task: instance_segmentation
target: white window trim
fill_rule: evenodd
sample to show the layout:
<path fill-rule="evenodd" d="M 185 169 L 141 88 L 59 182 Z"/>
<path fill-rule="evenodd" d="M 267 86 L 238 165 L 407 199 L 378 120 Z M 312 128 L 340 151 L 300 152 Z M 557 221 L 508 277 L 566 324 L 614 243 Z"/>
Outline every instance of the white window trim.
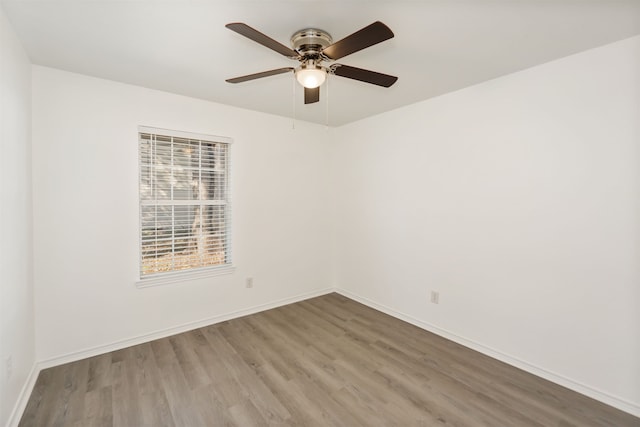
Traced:
<path fill-rule="evenodd" d="M 235 270 L 233 263 L 233 256 L 231 256 L 231 263 L 220 266 L 212 266 L 179 271 L 175 271 L 164 273 L 160 273 L 147 277 L 142 277 L 140 273 L 141 269 L 139 264 L 138 268 L 138 278 L 135 282 L 136 288 L 141 289 L 151 287 L 160 286 L 224 275 L 232 274 Z M 180 138 L 195 139 L 219 142 L 229 144 L 230 147 L 233 142 L 232 138 L 214 135 L 188 132 L 147 126 L 138 126 L 138 135 L 141 133 L 160 134 Z M 231 170 L 228 170 L 227 184 L 229 191 L 231 188 Z M 139 255 L 141 250 L 141 239 L 138 237 L 139 245 L 138 252 L 138 261 L 140 264 L 141 260 Z M 139 237 L 141 232 L 141 224 L 138 220 L 138 235 Z M 138 155 L 138 173 L 140 173 L 140 159 Z M 230 252 L 232 249 L 232 241 L 228 242 Z M 232 236 L 232 230 L 229 230 L 229 236 Z M 138 211 L 138 219 L 142 212 Z M 139 202 L 139 209 L 143 205 Z"/>
<path fill-rule="evenodd" d="M 233 142 L 232 138 L 214 135 L 188 132 L 172 130 L 168 129 L 144 126 L 138 126 L 138 133 L 143 133 L 160 134 L 177 138 L 196 139 L 218 142 L 229 144 L 231 145 Z"/>
<path fill-rule="evenodd" d="M 158 274 L 150 277 L 141 278 L 135 282 L 136 287 L 140 289 L 177 283 L 231 274 L 235 272 L 235 266 L 231 264 L 217 267 L 207 267 L 182 271 L 178 271 Z"/>

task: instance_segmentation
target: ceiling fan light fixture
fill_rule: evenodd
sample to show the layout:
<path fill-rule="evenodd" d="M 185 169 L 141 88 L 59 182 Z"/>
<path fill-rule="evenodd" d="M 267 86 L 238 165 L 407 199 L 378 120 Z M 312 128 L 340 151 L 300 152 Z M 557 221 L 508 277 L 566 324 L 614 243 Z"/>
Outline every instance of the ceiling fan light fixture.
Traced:
<path fill-rule="evenodd" d="M 327 73 L 325 69 L 319 66 L 313 65 L 304 65 L 296 69 L 295 73 L 297 81 L 304 87 L 310 89 L 316 88 L 322 85 L 326 79 Z"/>

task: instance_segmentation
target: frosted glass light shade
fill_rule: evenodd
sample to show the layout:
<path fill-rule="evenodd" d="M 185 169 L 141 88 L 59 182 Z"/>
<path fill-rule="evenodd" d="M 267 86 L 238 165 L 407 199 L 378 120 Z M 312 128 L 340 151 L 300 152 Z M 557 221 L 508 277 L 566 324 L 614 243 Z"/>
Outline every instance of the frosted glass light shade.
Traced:
<path fill-rule="evenodd" d="M 296 79 L 303 87 L 311 89 L 316 88 L 322 85 L 326 79 L 326 71 L 321 68 L 301 68 L 296 71 Z"/>

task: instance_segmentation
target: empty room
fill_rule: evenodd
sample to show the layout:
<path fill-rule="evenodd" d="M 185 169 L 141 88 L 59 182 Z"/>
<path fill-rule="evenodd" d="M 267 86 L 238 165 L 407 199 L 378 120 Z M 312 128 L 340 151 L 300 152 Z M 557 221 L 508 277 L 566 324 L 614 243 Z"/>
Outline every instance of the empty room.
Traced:
<path fill-rule="evenodd" d="M 640 427 L 640 0 L 230 1 L 0 0 L 0 427 L 281 426 Z"/>

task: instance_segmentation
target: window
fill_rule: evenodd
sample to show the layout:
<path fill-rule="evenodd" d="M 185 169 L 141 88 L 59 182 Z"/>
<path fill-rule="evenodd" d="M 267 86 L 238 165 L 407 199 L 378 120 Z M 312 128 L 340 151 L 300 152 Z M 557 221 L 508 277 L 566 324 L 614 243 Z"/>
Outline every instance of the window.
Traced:
<path fill-rule="evenodd" d="M 140 210 L 140 278 L 155 277 L 178 271 L 230 266 L 231 262 L 230 245 L 229 158 L 230 140 L 226 138 L 140 127 L 139 132 L 139 153 L 140 165 L 139 188 Z"/>

